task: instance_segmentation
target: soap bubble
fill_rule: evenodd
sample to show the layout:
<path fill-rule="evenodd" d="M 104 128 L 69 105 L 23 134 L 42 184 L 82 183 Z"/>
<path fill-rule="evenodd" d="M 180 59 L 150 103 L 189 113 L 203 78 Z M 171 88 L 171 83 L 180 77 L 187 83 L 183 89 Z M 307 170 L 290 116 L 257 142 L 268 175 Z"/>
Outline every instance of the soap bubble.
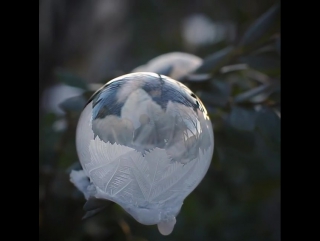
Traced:
<path fill-rule="evenodd" d="M 171 233 L 176 222 L 176 218 L 182 206 L 184 200 L 196 187 L 204 177 L 208 169 L 212 158 L 214 142 L 212 127 L 205 108 L 198 97 L 194 94 L 184 85 L 166 76 L 147 72 L 141 72 L 124 75 L 108 82 L 92 96 L 82 113 L 78 123 L 76 135 L 76 145 L 78 154 L 83 170 L 70 172 L 71 180 L 79 190 L 83 192 L 89 203 L 90 198 L 109 200 L 118 204 L 139 222 L 145 225 L 152 225 L 157 224 L 159 230 L 164 236 Z"/>

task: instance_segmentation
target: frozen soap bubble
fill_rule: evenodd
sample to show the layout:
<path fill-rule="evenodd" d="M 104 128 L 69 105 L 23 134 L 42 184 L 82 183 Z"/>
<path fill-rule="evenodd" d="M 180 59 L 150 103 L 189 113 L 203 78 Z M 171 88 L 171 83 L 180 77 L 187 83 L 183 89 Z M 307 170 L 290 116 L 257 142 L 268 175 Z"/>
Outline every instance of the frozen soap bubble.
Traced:
<path fill-rule="evenodd" d="M 176 218 L 182 206 L 184 200 L 197 186 L 206 174 L 212 158 L 214 142 L 212 126 L 205 108 L 197 96 L 181 83 L 165 76 L 147 72 L 140 72 L 121 76 L 108 82 L 92 96 L 82 113 L 78 123 L 76 135 L 76 145 L 78 154 L 83 170 L 70 172 L 71 180 L 79 190 L 83 192 L 88 202 L 92 199 L 103 199 L 112 201 L 118 204 L 139 222 L 145 225 L 152 225 L 157 224 L 161 234 L 166 235 L 171 233 L 176 222 Z"/>

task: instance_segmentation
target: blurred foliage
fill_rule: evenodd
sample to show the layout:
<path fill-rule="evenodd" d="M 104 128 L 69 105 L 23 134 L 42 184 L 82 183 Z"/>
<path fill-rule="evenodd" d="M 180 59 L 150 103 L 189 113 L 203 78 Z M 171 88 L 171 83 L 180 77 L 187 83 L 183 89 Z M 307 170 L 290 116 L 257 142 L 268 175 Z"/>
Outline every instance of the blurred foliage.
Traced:
<path fill-rule="evenodd" d="M 204 59 L 202 65 L 191 74 L 179 79 L 198 95 L 206 107 L 214 127 L 215 143 L 213 159 L 207 175 L 196 189 L 186 198 L 173 233 L 167 237 L 163 237 L 158 231 L 156 226 L 145 226 L 138 223 L 117 205 L 111 205 L 95 217 L 82 221 L 84 198 L 69 181 L 69 170 L 79 167 L 75 146 L 75 128 L 83 106 L 94 91 L 85 81 L 70 72 L 60 70 L 56 72 L 56 79 L 64 84 L 83 89 L 84 94 L 64 101 L 59 105 L 66 114 L 45 113 L 40 126 L 39 165 L 39 224 L 40 240 L 69 240 L 153 240 L 244 240 L 248 241 L 280 240 L 280 107 L 281 101 L 280 62 L 280 4 L 276 3 L 250 23 L 246 21 L 251 16 L 245 16 L 240 6 L 232 12 L 241 14 L 243 22 L 237 22 L 239 32 L 235 42 L 222 41 L 199 49 L 195 52 Z M 133 27 L 141 28 L 152 11 L 140 10 Z M 141 51 L 141 58 L 147 62 L 148 52 L 142 50 L 144 46 L 136 45 L 133 51 Z M 154 48 L 154 54 L 162 54 L 165 49 L 165 42 Z M 104 83 L 116 76 L 111 73 L 100 81 Z M 159 71 L 170 76 L 171 66 Z M 180 41 L 178 36 L 171 36 L 174 45 Z M 166 29 L 160 23 L 156 28 Z M 147 39 L 157 46 L 153 39 Z M 171 3 L 174 9 L 176 3 Z"/>

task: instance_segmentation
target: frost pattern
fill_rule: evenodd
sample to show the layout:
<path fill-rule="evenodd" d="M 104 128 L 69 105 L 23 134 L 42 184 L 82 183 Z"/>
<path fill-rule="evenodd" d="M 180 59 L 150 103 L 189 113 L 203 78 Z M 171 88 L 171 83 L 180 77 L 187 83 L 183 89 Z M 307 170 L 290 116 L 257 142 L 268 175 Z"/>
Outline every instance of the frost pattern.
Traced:
<path fill-rule="evenodd" d="M 89 147 L 91 157 L 91 161 L 84 166 L 92 182 L 109 196 L 111 200 L 117 200 L 121 203 L 131 203 L 138 207 L 157 207 L 165 206 L 167 207 L 177 202 L 172 202 L 173 198 L 182 201 L 198 184 L 205 174 L 210 163 L 210 153 L 204 153 L 199 149 L 199 157 L 186 164 L 175 162 L 170 159 L 164 149 L 156 148 L 147 153 L 143 156 L 140 152 L 135 151 L 134 149 L 116 144 L 105 143 L 97 136 L 95 140 L 91 140 Z"/>

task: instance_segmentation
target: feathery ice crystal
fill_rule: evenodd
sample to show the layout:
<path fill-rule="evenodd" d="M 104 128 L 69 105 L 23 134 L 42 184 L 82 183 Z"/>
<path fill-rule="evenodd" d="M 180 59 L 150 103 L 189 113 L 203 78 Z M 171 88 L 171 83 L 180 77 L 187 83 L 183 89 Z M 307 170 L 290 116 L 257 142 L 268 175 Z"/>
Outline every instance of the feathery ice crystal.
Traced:
<path fill-rule="evenodd" d="M 140 72 L 121 76 L 108 82 L 93 95 L 84 109 L 78 123 L 76 135 L 76 145 L 78 154 L 83 170 L 71 172 L 70 176 L 71 180 L 84 195 L 88 202 L 92 199 L 103 199 L 115 202 L 139 222 L 145 225 L 152 225 L 157 224 L 161 234 L 166 235 L 171 233 L 176 222 L 176 218 L 182 206 L 184 200 L 197 186 L 206 174 L 212 158 L 214 142 L 211 122 L 204 107 L 199 98 L 184 85 L 168 77 L 149 72 Z"/>

